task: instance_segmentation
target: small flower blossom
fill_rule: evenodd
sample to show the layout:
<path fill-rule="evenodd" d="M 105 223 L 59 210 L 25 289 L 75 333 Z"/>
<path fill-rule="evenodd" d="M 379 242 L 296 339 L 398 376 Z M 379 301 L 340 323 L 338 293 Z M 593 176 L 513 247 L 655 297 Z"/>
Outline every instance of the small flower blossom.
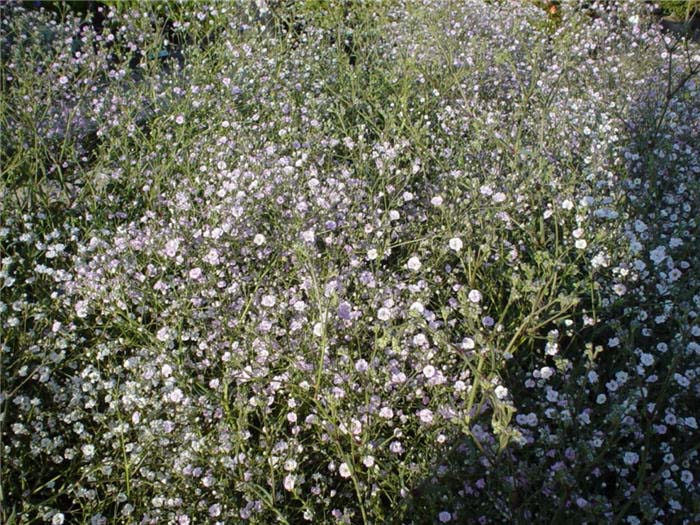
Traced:
<path fill-rule="evenodd" d="M 659 246 L 650 252 L 650 258 L 655 265 L 659 265 L 666 257 L 666 252 L 664 246 Z"/>
<path fill-rule="evenodd" d="M 341 477 L 345 478 L 349 478 L 352 474 L 351 470 L 347 463 L 344 462 L 339 465 L 338 471 Z"/>
<path fill-rule="evenodd" d="M 427 409 L 423 409 L 418 412 L 419 419 L 424 423 L 428 424 L 433 422 L 433 414 L 431 410 Z"/>
<path fill-rule="evenodd" d="M 389 448 L 392 453 L 397 454 L 401 454 L 405 451 L 400 441 L 392 441 L 390 444 Z"/>
<path fill-rule="evenodd" d="M 167 327 L 163 327 L 158 330 L 156 337 L 158 341 L 165 342 L 169 341 L 171 337 L 171 332 L 169 328 Z"/>
<path fill-rule="evenodd" d="M 460 252 L 461 251 L 463 247 L 463 243 L 461 239 L 457 237 L 455 237 L 449 240 L 449 248 L 454 251 L 456 252 Z"/>
<path fill-rule="evenodd" d="M 414 257 L 409 258 L 408 263 L 407 261 L 407 266 L 409 270 L 416 271 L 420 270 L 420 269 L 422 265 L 418 257 L 412 256 Z"/>
<path fill-rule="evenodd" d="M 473 303 L 477 304 L 478 303 L 482 300 L 482 296 L 481 292 L 475 289 L 473 289 L 469 292 L 468 296 L 469 300 Z"/>
<path fill-rule="evenodd" d="M 284 489 L 290 492 L 294 491 L 296 480 L 296 475 L 292 474 L 287 474 L 284 478 L 283 483 Z"/>
<path fill-rule="evenodd" d="M 495 393 L 497 398 L 500 400 L 506 399 L 508 396 L 508 389 L 501 385 L 498 385 L 495 389 Z"/>
<path fill-rule="evenodd" d="M 167 257 L 173 258 L 176 256 L 180 243 L 179 239 L 172 239 L 167 241 L 164 248 L 164 252 Z"/>
<path fill-rule="evenodd" d="M 383 307 L 378 310 L 377 315 L 378 319 L 382 321 L 387 321 L 392 318 L 391 317 L 391 311 L 389 308 Z"/>
<path fill-rule="evenodd" d="M 394 414 L 393 410 L 389 407 L 386 407 L 386 406 L 381 408 L 379 412 L 379 416 L 385 419 L 389 419 L 393 418 Z"/>
<path fill-rule="evenodd" d="M 623 460 L 626 465 L 630 465 L 630 466 L 635 464 L 638 463 L 639 459 L 639 455 L 637 453 L 633 452 L 625 452 L 623 459 Z"/>
<path fill-rule="evenodd" d="M 173 402 L 174 403 L 179 403 L 184 399 L 184 395 L 182 391 L 178 388 L 175 388 L 168 396 L 169 400 Z"/>
<path fill-rule="evenodd" d="M 366 371 L 369 367 L 369 366 L 368 362 L 364 359 L 358 359 L 360 360 L 356 361 L 355 366 L 356 371 L 362 373 Z"/>

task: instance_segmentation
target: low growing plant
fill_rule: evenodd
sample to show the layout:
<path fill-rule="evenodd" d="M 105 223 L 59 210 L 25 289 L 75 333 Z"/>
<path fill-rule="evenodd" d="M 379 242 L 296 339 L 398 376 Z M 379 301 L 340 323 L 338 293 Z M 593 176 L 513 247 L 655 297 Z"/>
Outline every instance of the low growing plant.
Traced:
<path fill-rule="evenodd" d="M 698 228 L 699 47 L 644 25 L 646 5 L 562 11 L 555 27 L 536 5 L 493 5 L 485 18 L 482 2 L 333 2 L 269 3 L 266 14 L 248 4 L 181 3 L 175 20 L 158 6 L 103 8 L 101 29 L 78 16 L 25 9 L 15 2 L 2 5 L 2 127 L 2 181 L 2 327 L 0 515 L 4 523 L 561 523 L 691 523 L 699 518 L 697 418 L 700 359 Z"/>

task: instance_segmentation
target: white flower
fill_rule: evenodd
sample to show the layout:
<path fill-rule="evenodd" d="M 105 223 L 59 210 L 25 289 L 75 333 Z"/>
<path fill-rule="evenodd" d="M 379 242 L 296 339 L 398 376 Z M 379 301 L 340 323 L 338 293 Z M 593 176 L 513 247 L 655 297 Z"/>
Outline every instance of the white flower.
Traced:
<path fill-rule="evenodd" d="M 551 367 L 545 366 L 540 369 L 540 374 L 542 378 L 546 380 L 550 378 L 554 373 L 554 369 Z"/>
<path fill-rule="evenodd" d="M 51 523 L 53 525 L 61 525 L 65 522 L 64 521 L 65 518 L 63 513 L 57 512 L 59 513 L 54 514 L 52 518 Z M 64 78 L 66 77 L 61 77 Z"/>
<path fill-rule="evenodd" d="M 299 300 L 294 303 L 293 307 L 295 311 L 299 312 L 303 312 L 307 307 L 306 303 L 303 301 Z"/>
<path fill-rule="evenodd" d="M 185 120 L 183 115 L 179 115 L 175 118 L 175 122 L 179 125 L 180 125 L 184 124 Z"/>
<path fill-rule="evenodd" d="M 606 253 L 601 251 L 592 258 L 591 263 L 594 268 L 605 267 L 609 266 L 609 257 Z"/>
<path fill-rule="evenodd" d="M 302 232 L 301 235 L 302 239 L 307 243 L 311 244 L 315 242 L 315 232 L 313 228 Z"/>
<path fill-rule="evenodd" d="M 378 255 L 378 253 L 376 249 L 372 248 L 373 249 L 369 249 L 367 253 L 367 259 L 371 261 L 377 259 Z"/>
<path fill-rule="evenodd" d="M 356 371 L 361 372 L 359 373 L 365 372 L 368 368 L 369 367 L 368 362 L 364 359 L 358 359 L 360 360 L 356 361 L 355 366 Z"/>
<path fill-rule="evenodd" d="M 463 247 L 463 243 L 462 241 L 459 237 L 455 237 L 455 238 L 450 239 L 449 244 L 450 249 L 451 249 L 456 252 L 457 252 L 461 251 Z"/>
<path fill-rule="evenodd" d="M 261 304 L 266 307 L 271 307 L 275 305 L 276 301 L 276 299 L 274 295 L 264 295 L 261 301 Z"/>
<path fill-rule="evenodd" d="M 643 366 L 649 366 L 653 365 L 654 361 L 654 359 L 652 355 L 648 353 L 642 353 L 640 358 L 640 362 L 641 362 Z"/>
<path fill-rule="evenodd" d="M 418 257 L 414 256 L 408 259 L 407 265 L 408 269 L 412 270 L 413 271 L 418 271 L 421 267 L 422 265 Z"/>
<path fill-rule="evenodd" d="M 389 448 L 392 453 L 397 454 L 401 454 L 405 451 L 404 450 L 402 443 L 399 441 L 392 441 L 390 444 Z"/>
<path fill-rule="evenodd" d="M 586 248 L 587 246 L 587 241 L 584 239 L 577 239 L 575 243 L 575 247 L 578 249 L 582 250 Z"/>
<path fill-rule="evenodd" d="M 349 466 L 344 462 L 340 464 L 339 469 L 339 474 L 344 478 L 348 478 L 352 475 L 351 470 Z"/>
<path fill-rule="evenodd" d="M 630 465 L 630 466 L 635 464 L 638 463 L 639 459 L 639 455 L 637 453 L 633 452 L 625 452 L 623 459 L 623 460 L 626 465 Z"/>
<path fill-rule="evenodd" d="M 436 371 L 435 367 L 431 365 L 427 365 L 423 368 L 422 372 L 425 377 L 429 379 L 433 377 L 435 375 Z"/>
<path fill-rule="evenodd" d="M 665 248 L 664 246 L 659 246 L 650 252 L 650 257 L 653 262 L 657 265 L 661 263 L 666 257 Z"/>
<path fill-rule="evenodd" d="M 383 307 L 378 310 L 377 315 L 378 318 L 383 321 L 388 321 L 391 317 L 391 313 L 390 309 Z"/>
<path fill-rule="evenodd" d="M 182 401 L 184 399 L 184 395 L 182 391 L 178 388 L 175 388 L 169 395 L 169 399 L 174 403 L 178 403 Z"/>
<path fill-rule="evenodd" d="M 179 247 L 180 241 L 177 239 L 172 239 L 167 241 L 165 245 L 164 250 L 165 255 L 171 258 L 175 256 Z"/>
<path fill-rule="evenodd" d="M 433 419 L 433 414 L 431 410 L 427 409 L 423 409 L 418 412 L 419 417 L 422 422 L 427 424 L 432 423 Z"/>
<path fill-rule="evenodd" d="M 266 240 L 265 236 L 261 234 L 256 234 L 253 240 L 254 244 L 258 246 L 260 246 L 264 244 Z"/>
<path fill-rule="evenodd" d="M 296 477 L 294 474 L 289 474 L 284 477 L 284 479 L 283 483 L 285 490 L 289 491 L 293 491 L 295 487 Z"/>
<path fill-rule="evenodd" d="M 202 268 L 196 267 L 189 271 L 189 275 L 190 279 L 194 280 L 198 280 L 202 275 L 203 273 L 201 269 Z"/>
<path fill-rule="evenodd" d="M 375 465 L 375 460 L 374 456 L 370 455 L 366 455 L 362 460 L 365 467 L 370 468 Z"/>
<path fill-rule="evenodd" d="M 170 338 L 171 333 L 169 328 L 167 327 L 163 327 L 157 331 L 156 337 L 159 341 L 164 342 L 168 341 Z"/>
<path fill-rule="evenodd" d="M 379 416 L 385 419 L 390 419 L 392 418 L 394 414 L 393 410 L 389 407 L 386 407 L 386 406 L 381 408 L 379 412 Z"/>
<path fill-rule="evenodd" d="M 87 317 L 88 313 L 88 302 L 84 300 L 82 300 L 75 303 L 75 310 L 77 315 L 79 318 L 83 318 Z"/>
<path fill-rule="evenodd" d="M 414 345 L 418 346 L 422 346 L 427 345 L 428 341 L 426 337 L 423 333 L 419 333 L 414 336 L 412 340 Z"/>
<path fill-rule="evenodd" d="M 683 470 L 681 474 L 681 480 L 684 484 L 688 485 L 692 482 L 694 478 L 693 474 L 689 471 L 687 470 Z"/>
<path fill-rule="evenodd" d="M 502 385 L 498 385 L 495 389 L 495 394 L 498 399 L 501 400 L 505 399 L 508 395 L 508 389 Z"/>
<path fill-rule="evenodd" d="M 211 249 L 204 258 L 205 262 L 210 263 L 208 264 L 216 265 L 220 262 L 218 250 L 214 249 Z"/>
<path fill-rule="evenodd" d="M 574 205 L 572 201 L 568 199 L 566 199 L 561 203 L 561 207 L 566 210 L 570 210 L 573 209 Z"/>
<path fill-rule="evenodd" d="M 469 300 L 473 303 L 478 303 L 480 302 L 482 298 L 482 294 L 478 290 L 474 289 L 469 292 L 468 296 Z"/>
<path fill-rule="evenodd" d="M 414 311 L 415 311 L 421 314 L 423 313 L 425 309 L 423 305 L 423 304 L 418 301 L 416 301 L 410 306 L 409 310 Z"/>

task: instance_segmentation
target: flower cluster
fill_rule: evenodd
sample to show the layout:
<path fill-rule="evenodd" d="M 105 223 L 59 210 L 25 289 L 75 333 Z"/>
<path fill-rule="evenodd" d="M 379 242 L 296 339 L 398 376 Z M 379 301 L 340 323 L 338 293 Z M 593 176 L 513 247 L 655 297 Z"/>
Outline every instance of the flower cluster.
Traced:
<path fill-rule="evenodd" d="M 697 252 L 700 157 L 700 51 L 696 44 L 659 32 L 644 5 L 571 7 L 555 23 L 531 4 L 492 7 L 486 18 L 481 3 L 444 0 L 352 6 L 339 2 L 259 7 L 217 3 L 128 10 L 100 7 L 92 18 L 27 9 L 17 2 L 3 3 L 2 78 L 8 125 L 17 130 L 2 146 L 8 173 L 0 214 L 2 363 L 2 520 L 53 523 L 315 523 L 692 522 L 700 500 L 697 414 L 700 367 L 700 256 Z"/>

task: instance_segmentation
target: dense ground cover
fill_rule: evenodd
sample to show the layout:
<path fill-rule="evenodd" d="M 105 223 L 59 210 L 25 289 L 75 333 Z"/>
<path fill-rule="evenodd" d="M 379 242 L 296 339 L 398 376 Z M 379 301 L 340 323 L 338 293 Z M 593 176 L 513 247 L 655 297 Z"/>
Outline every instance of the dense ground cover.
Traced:
<path fill-rule="evenodd" d="M 532 5 L 492 4 L 486 17 L 481 2 L 304 2 L 260 10 L 244 3 L 185 3 L 182 7 L 101 11 L 99 23 L 4 3 L 2 9 L 1 398 L 0 522 L 6 523 L 660 523 L 693 523 L 700 519 L 698 408 L 700 393 L 700 263 L 698 213 L 700 202 L 700 51 L 697 44 L 660 32 L 641 3 L 559 10 L 556 20 Z"/>

